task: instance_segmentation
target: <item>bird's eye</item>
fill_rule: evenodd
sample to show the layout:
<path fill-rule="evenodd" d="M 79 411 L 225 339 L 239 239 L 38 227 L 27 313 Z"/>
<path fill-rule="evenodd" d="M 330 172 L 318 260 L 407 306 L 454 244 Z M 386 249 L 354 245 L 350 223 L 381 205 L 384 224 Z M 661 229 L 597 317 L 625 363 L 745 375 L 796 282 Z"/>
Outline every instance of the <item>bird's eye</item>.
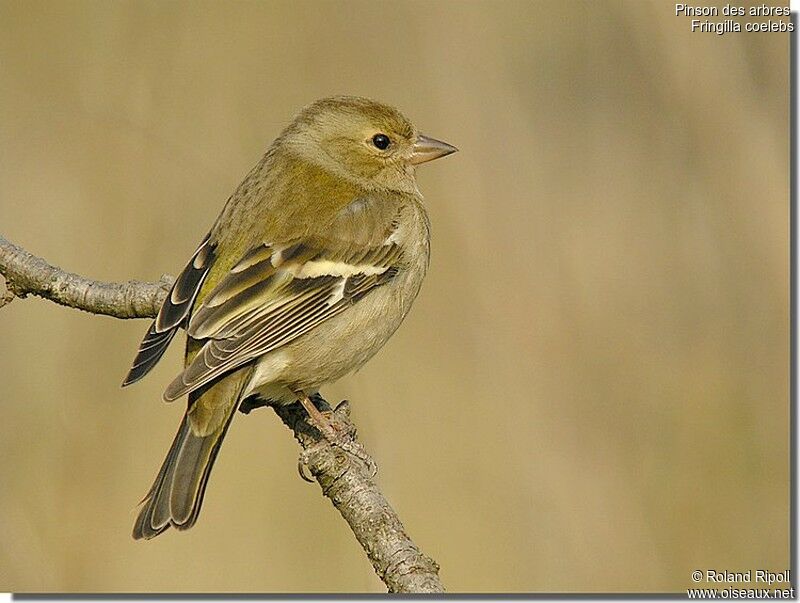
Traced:
<path fill-rule="evenodd" d="M 377 134 L 372 137 L 372 142 L 375 147 L 381 150 L 384 150 L 388 148 L 391 142 L 388 136 L 384 134 Z"/>

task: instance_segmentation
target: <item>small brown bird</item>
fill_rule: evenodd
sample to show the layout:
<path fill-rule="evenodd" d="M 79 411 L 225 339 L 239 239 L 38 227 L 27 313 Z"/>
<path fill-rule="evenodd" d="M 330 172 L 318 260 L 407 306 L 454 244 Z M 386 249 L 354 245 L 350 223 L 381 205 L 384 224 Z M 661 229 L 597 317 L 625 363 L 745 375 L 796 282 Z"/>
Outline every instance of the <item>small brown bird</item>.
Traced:
<path fill-rule="evenodd" d="M 124 386 L 139 380 L 156 364 L 179 328 L 187 329 L 185 368 L 167 388 L 163 397 L 170 402 L 188 393 L 188 408 L 165 460 L 142 506 L 133 531 L 134 538 L 153 538 L 170 527 L 187 530 L 197 519 L 210 471 L 234 412 L 247 397 L 257 396 L 271 404 L 301 402 L 316 423 L 323 419 L 309 398 L 323 385 L 359 368 L 382 347 L 404 319 L 420 289 L 429 261 L 429 223 L 415 179 L 416 165 L 456 152 L 456 147 L 422 135 L 396 108 L 359 97 L 332 97 L 318 101 L 303 109 L 277 139 L 228 200 L 223 211 L 178 278 L 140 346 Z"/>

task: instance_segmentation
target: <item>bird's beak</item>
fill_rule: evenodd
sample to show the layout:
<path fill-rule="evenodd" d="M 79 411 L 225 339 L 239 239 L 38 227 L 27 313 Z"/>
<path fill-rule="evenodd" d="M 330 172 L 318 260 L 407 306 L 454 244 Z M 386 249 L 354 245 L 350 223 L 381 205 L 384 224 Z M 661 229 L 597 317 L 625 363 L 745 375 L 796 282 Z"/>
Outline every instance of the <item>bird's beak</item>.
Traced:
<path fill-rule="evenodd" d="M 449 144 L 423 135 L 419 135 L 413 147 L 413 152 L 411 162 L 414 165 L 423 163 L 457 152 L 457 148 Z"/>

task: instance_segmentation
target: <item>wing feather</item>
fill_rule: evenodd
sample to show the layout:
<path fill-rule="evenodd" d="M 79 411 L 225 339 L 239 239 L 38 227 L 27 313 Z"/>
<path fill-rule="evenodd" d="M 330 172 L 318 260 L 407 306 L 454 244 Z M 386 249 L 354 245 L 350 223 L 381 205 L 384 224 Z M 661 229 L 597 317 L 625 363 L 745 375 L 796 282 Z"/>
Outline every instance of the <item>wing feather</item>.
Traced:
<path fill-rule="evenodd" d="M 286 246 L 261 245 L 248 252 L 209 294 L 190 319 L 186 332 L 193 338 L 206 341 L 201 350 L 184 370 L 168 387 L 164 395 L 166 400 L 173 400 L 204 385 L 261 355 L 279 348 L 340 313 L 375 288 L 394 278 L 401 255 L 400 249 L 394 242 L 370 247 L 342 245 L 335 251 L 320 252 L 321 246 L 306 241 Z"/>
<path fill-rule="evenodd" d="M 137 381 L 146 375 L 160 359 L 177 331 L 185 322 L 188 317 L 195 299 L 215 259 L 215 246 L 207 235 L 177 279 L 140 345 L 132 366 L 122 385 L 126 386 Z"/>

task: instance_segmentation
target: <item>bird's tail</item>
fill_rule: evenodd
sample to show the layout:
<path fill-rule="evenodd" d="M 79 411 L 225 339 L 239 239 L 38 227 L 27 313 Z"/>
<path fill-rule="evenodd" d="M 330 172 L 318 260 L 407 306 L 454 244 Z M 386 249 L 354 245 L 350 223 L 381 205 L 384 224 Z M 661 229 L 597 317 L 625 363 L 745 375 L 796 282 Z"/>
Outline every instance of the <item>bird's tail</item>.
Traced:
<path fill-rule="evenodd" d="M 189 409 L 184 416 L 172 445 L 152 487 L 144 499 L 133 530 L 133 539 L 152 539 L 172 526 L 180 530 L 191 528 L 197 519 L 210 473 L 228 427 L 238 405 L 240 395 L 250 373 L 248 368 L 230 374 L 209 387 L 190 395 Z"/>

